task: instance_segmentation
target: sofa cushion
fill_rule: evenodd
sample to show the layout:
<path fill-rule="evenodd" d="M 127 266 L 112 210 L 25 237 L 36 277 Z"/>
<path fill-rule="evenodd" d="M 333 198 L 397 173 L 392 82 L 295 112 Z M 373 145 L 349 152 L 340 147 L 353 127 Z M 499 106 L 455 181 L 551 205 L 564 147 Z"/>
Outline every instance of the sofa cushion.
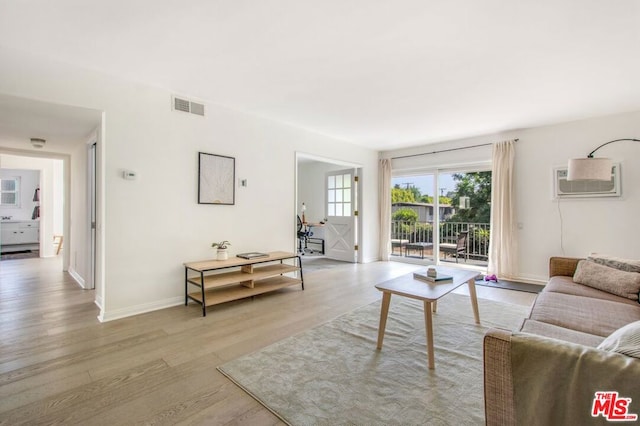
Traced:
<path fill-rule="evenodd" d="M 596 347 L 603 341 L 603 337 L 570 329 L 547 323 L 541 322 L 534 320 L 526 319 L 520 331 L 528 333 L 565 341 L 592 347 Z"/>
<path fill-rule="evenodd" d="M 605 339 L 598 345 L 598 349 L 607 350 L 607 351 L 620 353 L 631 357 L 640 358 L 640 321 L 636 321 L 625 326 L 615 331 Z"/>
<path fill-rule="evenodd" d="M 640 320 L 640 305 L 621 303 L 606 300 L 560 293 L 544 292 L 538 295 L 531 312 L 530 319 L 590 334 L 606 337 L 617 329 L 631 322 Z"/>
<path fill-rule="evenodd" d="M 613 268 L 628 272 L 633 272 L 640 273 L 640 260 L 625 259 L 617 257 L 606 255 L 599 254 L 595 253 L 591 253 L 587 259 L 596 263 Z"/>
<path fill-rule="evenodd" d="M 586 260 L 581 260 L 578 264 L 573 279 L 575 282 L 589 286 L 637 301 L 640 290 L 640 273 L 623 271 Z"/>
<path fill-rule="evenodd" d="M 545 286 L 543 290 L 545 292 L 552 292 L 570 294 L 580 296 L 589 297 L 617 302 L 630 304 L 634 306 L 638 306 L 638 302 L 630 299 L 591 287 L 574 282 L 572 277 L 562 276 L 553 276 Z"/>

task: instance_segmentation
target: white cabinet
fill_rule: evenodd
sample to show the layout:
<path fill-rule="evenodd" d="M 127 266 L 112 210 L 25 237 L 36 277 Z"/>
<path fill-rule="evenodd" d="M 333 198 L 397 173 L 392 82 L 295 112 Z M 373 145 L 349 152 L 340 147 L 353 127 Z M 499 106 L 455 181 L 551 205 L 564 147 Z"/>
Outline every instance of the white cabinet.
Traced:
<path fill-rule="evenodd" d="M 35 221 L 14 221 L 10 222 L 4 222 L 0 223 L 0 244 L 3 246 L 27 244 L 35 244 L 39 243 L 39 222 Z"/>

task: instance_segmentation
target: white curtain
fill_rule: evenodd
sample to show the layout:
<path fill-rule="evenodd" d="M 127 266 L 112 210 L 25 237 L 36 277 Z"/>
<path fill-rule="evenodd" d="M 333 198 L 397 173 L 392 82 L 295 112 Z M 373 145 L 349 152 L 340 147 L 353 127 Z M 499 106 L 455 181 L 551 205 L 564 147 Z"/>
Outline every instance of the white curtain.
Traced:
<path fill-rule="evenodd" d="M 380 159 L 379 164 L 379 217 L 380 221 L 379 234 L 379 259 L 384 261 L 389 260 L 390 254 L 390 238 L 391 216 L 391 159 Z"/>
<path fill-rule="evenodd" d="M 493 148 L 492 169 L 491 223 L 488 272 L 502 278 L 513 278 L 517 277 L 518 252 L 516 238 L 516 223 L 514 189 L 514 175 L 515 139 L 494 144 Z"/>

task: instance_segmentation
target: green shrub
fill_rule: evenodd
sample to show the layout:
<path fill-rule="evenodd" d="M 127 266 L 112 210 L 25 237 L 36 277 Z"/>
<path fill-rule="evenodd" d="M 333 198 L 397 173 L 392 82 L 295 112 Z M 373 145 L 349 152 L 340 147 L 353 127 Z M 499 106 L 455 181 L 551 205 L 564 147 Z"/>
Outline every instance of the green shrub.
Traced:
<path fill-rule="evenodd" d="M 408 222 L 413 223 L 417 222 L 418 218 L 418 213 L 412 209 L 406 208 L 402 208 L 394 212 L 392 216 L 392 220 L 395 221 Z"/>

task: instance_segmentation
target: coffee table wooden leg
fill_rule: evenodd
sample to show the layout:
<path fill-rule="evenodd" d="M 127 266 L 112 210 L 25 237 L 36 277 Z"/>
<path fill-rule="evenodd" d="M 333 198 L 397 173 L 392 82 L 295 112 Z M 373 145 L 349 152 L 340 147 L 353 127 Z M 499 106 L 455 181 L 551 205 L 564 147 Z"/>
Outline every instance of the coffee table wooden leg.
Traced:
<path fill-rule="evenodd" d="M 472 303 L 472 307 L 474 312 L 475 320 L 476 324 L 480 324 L 480 320 L 479 313 L 477 298 L 475 284 L 475 279 L 472 279 L 468 281 L 468 285 L 470 297 Z"/>
<path fill-rule="evenodd" d="M 432 312 L 435 313 L 436 313 L 437 309 L 437 300 L 436 300 L 432 302 L 431 301 L 432 307 Z"/>
<path fill-rule="evenodd" d="M 377 349 L 381 349 L 382 347 L 386 324 L 390 303 L 391 293 L 387 292 L 383 292 L 382 302 L 381 309 L 380 317 L 378 338 L 377 345 Z"/>
<path fill-rule="evenodd" d="M 433 336 L 432 317 L 432 302 L 424 300 L 424 308 L 425 324 L 427 344 L 428 358 L 428 369 L 435 369 L 434 348 Z"/>

